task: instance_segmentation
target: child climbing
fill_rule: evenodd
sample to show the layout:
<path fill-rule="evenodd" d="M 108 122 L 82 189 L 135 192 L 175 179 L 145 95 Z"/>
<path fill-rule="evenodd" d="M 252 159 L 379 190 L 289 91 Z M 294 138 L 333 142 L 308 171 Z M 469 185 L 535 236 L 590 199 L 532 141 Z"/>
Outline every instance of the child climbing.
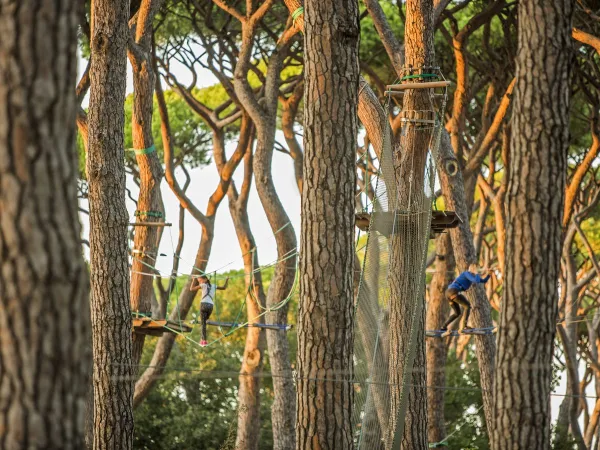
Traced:
<path fill-rule="evenodd" d="M 200 343 L 203 347 L 207 345 L 207 339 L 206 324 L 213 310 L 216 290 L 225 290 L 227 287 L 229 279 L 228 276 L 223 286 L 218 286 L 211 284 L 209 279 L 205 274 L 198 277 L 193 277 L 191 286 L 189 290 L 194 292 L 202 289 L 202 296 L 200 305 L 201 327 L 202 338 Z"/>
<path fill-rule="evenodd" d="M 469 289 L 473 284 L 480 283 L 484 284 L 490 279 L 490 270 L 483 270 L 488 275 L 484 278 L 476 273 L 477 269 L 476 265 L 471 265 L 468 271 L 462 272 L 448 287 L 445 294 L 453 310 L 452 314 L 440 330 L 443 332 L 442 337 L 452 334 L 448 329 L 449 325 L 461 316 L 461 304 L 465 309 L 461 330 L 469 330 L 472 328 L 468 326 L 468 321 L 471 307 L 469 302 L 465 296 L 460 293 Z"/>

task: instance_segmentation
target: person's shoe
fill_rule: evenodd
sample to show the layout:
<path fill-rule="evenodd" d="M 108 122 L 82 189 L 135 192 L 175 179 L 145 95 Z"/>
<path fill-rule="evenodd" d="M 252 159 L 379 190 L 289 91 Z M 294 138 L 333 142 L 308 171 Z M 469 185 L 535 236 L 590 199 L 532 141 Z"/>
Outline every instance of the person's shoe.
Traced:
<path fill-rule="evenodd" d="M 200 343 L 201 346 L 204 347 L 208 345 L 207 341 L 205 340 L 201 340 Z"/>
<path fill-rule="evenodd" d="M 452 334 L 452 330 L 443 329 L 439 331 L 443 331 L 443 333 L 441 335 L 442 339 L 444 337 L 450 336 Z"/>

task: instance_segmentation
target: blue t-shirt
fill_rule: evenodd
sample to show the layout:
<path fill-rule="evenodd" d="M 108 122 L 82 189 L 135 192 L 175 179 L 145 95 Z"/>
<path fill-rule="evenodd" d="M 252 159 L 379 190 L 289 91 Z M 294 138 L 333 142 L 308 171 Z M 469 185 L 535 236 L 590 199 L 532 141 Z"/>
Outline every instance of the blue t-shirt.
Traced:
<path fill-rule="evenodd" d="M 465 291 L 469 289 L 474 283 L 485 283 L 489 280 L 490 276 L 483 278 L 478 274 L 474 274 L 470 272 L 466 271 L 460 274 L 448 287 L 448 289 L 455 289 L 459 291 Z"/>

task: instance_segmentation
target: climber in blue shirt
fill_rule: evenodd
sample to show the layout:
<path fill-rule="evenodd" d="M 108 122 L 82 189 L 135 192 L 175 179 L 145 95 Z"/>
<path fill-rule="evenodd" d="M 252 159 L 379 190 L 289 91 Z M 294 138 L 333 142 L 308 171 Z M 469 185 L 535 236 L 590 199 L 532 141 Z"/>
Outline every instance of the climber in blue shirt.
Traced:
<path fill-rule="evenodd" d="M 476 269 L 476 265 L 471 265 L 468 271 L 462 272 L 448 287 L 445 294 L 450 303 L 453 311 L 450 317 L 443 326 L 441 330 L 446 333 L 449 325 L 461 316 L 461 304 L 465 309 L 462 330 L 468 330 L 472 328 L 468 326 L 468 321 L 471 307 L 469 302 L 465 296 L 460 293 L 467 291 L 473 284 L 480 283 L 485 284 L 490 278 L 489 270 L 485 270 L 484 272 L 489 274 L 483 279 L 479 274 L 475 273 Z"/>

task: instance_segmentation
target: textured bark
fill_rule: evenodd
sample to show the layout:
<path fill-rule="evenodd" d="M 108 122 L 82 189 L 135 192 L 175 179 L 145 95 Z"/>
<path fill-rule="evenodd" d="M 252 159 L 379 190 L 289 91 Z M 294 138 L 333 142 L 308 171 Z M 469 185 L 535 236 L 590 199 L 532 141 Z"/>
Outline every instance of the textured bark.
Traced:
<path fill-rule="evenodd" d="M 449 309 L 445 293 L 447 287 L 452 280 L 455 264 L 449 234 L 442 234 L 437 238 L 436 247 L 436 254 L 435 273 L 430 284 L 429 293 L 429 299 L 426 318 L 426 330 L 439 330 L 447 318 Z M 427 385 L 432 386 L 446 386 L 445 368 L 447 357 L 447 346 L 443 339 L 427 339 L 426 343 L 427 373 Z M 446 430 L 444 416 L 444 397 L 445 391 L 441 389 L 431 389 L 427 392 L 428 432 L 428 441 L 433 443 L 442 441 L 446 436 Z"/>
<path fill-rule="evenodd" d="M 414 363 L 412 370 L 412 377 L 411 384 L 408 396 L 408 407 L 404 425 L 403 439 L 401 444 L 401 448 L 407 450 L 422 448 L 428 448 L 428 425 L 427 402 L 427 390 L 428 382 L 426 376 L 426 355 L 424 326 L 425 322 L 425 309 L 422 307 L 414 325 L 418 330 Z"/>
<path fill-rule="evenodd" d="M 258 450 L 260 439 L 260 394 L 261 378 L 257 376 L 262 370 L 264 363 L 264 353 L 266 345 L 264 329 L 248 327 L 243 358 L 239 380 L 238 405 L 238 424 L 236 442 L 236 449 L 243 450 Z M 248 295 L 246 304 L 248 320 L 255 323 L 264 323 L 264 316 L 261 315 L 266 303 L 266 297 L 263 286 L 261 272 L 252 273 L 259 265 L 258 253 L 254 237 L 250 227 L 247 205 L 253 175 L 252 168 L 252 142 L 250 142 L 246 153 L 244 178 L 240 193 L 238 193 L 234 183 L 231 184 L 228 191 L 229 207 L 243 257 L 247 284 L 252 293 Z"/>
<path fill-rule="evenodd" d="M 388 447 L 416 450 L 428 448 L 427 433 L 426 388 L 424 326 L 424 298 L 419 298 L 414 291 L 421 285 L 424 293 L 424 274 L 419 271 L 425 258 L 428 239 L 419 225 L 428 221 L 430 205 L 421 204 L 423 200 L 425 167 L 431 132 L 424 132 L 413 124 L 407 124 L 403 132 L 393 158 L 395 177 L 398 183 L 398 201 L 390 206 L 395 210 L 411 210 L 418 201 L 417 212 L 411 213 L 410 220 L 402 223 L 390 239 L 390 263 L 388 279 L 390 286 L 389 353 L 390 406 L 391 416 L 387 430 L 386 443 Z M 406 65 L 417 68 L 433 65 L 434 55 L 433 32 L 433 0 L 424 1 L 410 0 L 406 4 L 406 20 L 405 37 Z M 428 90 L 409 90 L 404 93 L 403 110 L 414 111 L 433 110 Z M 416 346 L 414 360 L 411 360 L 411 344 Z M 396 421 L 405 416 L 404 424 Z M 418 200 L 412 197 L 415 192 Z M 413 310 L 416 314 L 412 320 Z"/>
<path fill-rule="evenodd" d="M 152 132 L 153 98 L 155 78 L 153 67 L 151 47 L 153 30 L 152 23 L 155 14 L 163 0 L 142 0 L 137 16 L 134 42 L 130 42 L 128 55 L 133 69 L 132 141 L 135 149 L 148 149 L 154 145 Z M 136 227 L 134 231 L 133 258 L 132 262 L 130 296 L 131 310 L 144 314 L 151 313 L 152 301 L 155 297 L 154 278 L 141 273 L 148 273 L 155 264 L 159 246 L 162 228 L 152 227 Z M 149 153 L 136 155 L 140 178 L 139 193 L 137 206 L 139 222 L 165 221 L 145 212 L 159 212 L 165 215 L 160 186 L 163 175 L 161 162 L 156 152 Z M 133 363 L 139 365 L 145 339 L 145 334 L 133 333 Z M 158 311 L 154 311 L 153 317 L 158 317 Z"/>
<path fill-rule="evenodd" d="M 297 449 L 353 449 L 352 423 L 351 418 L 354 393 L 352 381 L 353 365 L 353 327 L 354 195 L 356 180 L 355 157 L 358 126 L 357 113 L 359 75 L 358 55 L 359 29 L 357 0 L 337 0 L 333 2 L 307 0 L 305 20 L 305 92 L 304 187 L 302 195 L 302 222 L 300 256 L 300 300 L 298 316 L 298 394 Z"/>
<path fill-rule="evenodd" d="M 94 449 L 132 449 L 133 429 L 132 397 L 133 393 L 132 349 L 127 236 L 128 214 L 125 205 L 125 179 L 123 143 L 127 37 L 128 31 L 129 1 L 94 0 L 92 4 L 91 77 L 89 116 L 89 142 L 87 168 L 89 180 L 90 232 L 91 313 L 93 338 L 94 380 Z"/>
<path fill-rule="evenodd" d="M 360 77 L 360 81 L 358 107 L 358 113 L 359 119 L 365 128 L 376 152 L 380 155 L 384 133 L 386 129 L 385 126 L 387 118 L 377 96 L 363 77 Z M 283 0 L 291 15 L 299 8 L 303 6 L 303 2 L 298 0 Z M 303 31 L 305 22 L 304 18 L 305 14 L 299 14 L 295 21 L 295 28 L 299 31 Z M 392 58 L 395 62 L 400 62 L 402 58 Z M 395 48 L 397 44 L 391 44 L 389 48 Z"/>
<path fill-rule="evenodd" d="M 505 279 L 498 338 L 498 352 L 494 391 L 494 427 L 492 431 L 492 448 L 497 450 L 519 448 L 550 448 L 550 390 L 552 353 L 557 311 L 557 282 L 560 263 L 567 149 L 569 144 L 570 46 L 571 19 L 573 8 L 571 0 L 524 0 L 519 3 L 519 49 L 517 57 L 517 82 L 515 87 L 511 150 L 510 177 L 506 200 L 507 212 Z"/>
<path fill-rule="evenodd" d="M 0 449 L 84 449 L 84 410 L 90 369 L 88 275 L 81 249 L 81 232 L 77 204 L 77 166 L 75 147 L 75 121 L 77 106 L 73 86 L 76 82 L 78 1 L 53 2 L 26 0 L 19 2 L 0 2 L 0 160 Z"/>
<path fill-rule="evenodd" d="M 469 265 L 477 263 L 466 198 L 462 173 L 460 167 L 455 175 L 451 176 L 445 171 L 445 163 L 455 159 L 448 134 L 443 131 L 439 153 L 440 161 L 438 165 L 438 173 L 446 208 L 457 213 L 463 222 L 457 227 L 451 230 L 450 234 L 457 268 L 461 272 L 467 270 Z M 495 336 L 471 336 L 475 343 L 475 348 L 478 361 L 486 422 L 488 433 L 493 427 L 493 402 L 492 397 L 494 376 Z M 485 328 L 493 326 L 490 305 L 484 288 L 480 283 L 472 287 L 466 294 L 472 307 L 469 325 L 475 328 Z"/>

